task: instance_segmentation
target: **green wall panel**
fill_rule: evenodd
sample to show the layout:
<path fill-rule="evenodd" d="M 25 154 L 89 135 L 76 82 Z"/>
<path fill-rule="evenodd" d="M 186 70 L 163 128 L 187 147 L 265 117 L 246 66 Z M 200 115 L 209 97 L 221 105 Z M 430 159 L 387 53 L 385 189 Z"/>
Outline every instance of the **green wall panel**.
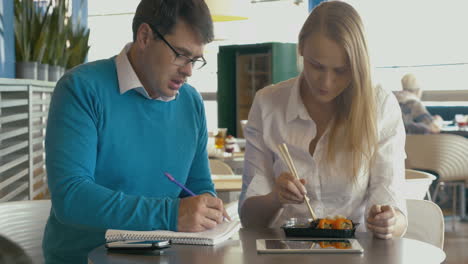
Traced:
<path fill-rule="evenodd" d="M 236 136 L 237 126 L 241 126 L 236 121 L 236 67 L 236 56 L 239 54 L 271 53 L 271 79 L 272 83 L 277 83 L 294 77 L 298 75 L 296 60 L 296 44 L 292 43 L 261 43 L 259 44 L 236 45 L 222 46 L 219 48 L 218 59 L 218 89 L 217 93 L 218 105 L 218 126 L 228 128 L 228 134 Z"/>

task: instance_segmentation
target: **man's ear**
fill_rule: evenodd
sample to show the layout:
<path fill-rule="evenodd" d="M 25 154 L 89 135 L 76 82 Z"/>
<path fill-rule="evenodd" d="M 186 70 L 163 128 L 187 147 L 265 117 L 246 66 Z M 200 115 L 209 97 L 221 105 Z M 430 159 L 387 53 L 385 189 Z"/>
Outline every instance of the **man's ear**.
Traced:
<path fill-rule="evenodd" d="M 298 54 L 301 56 L 303 56 L 303 41 L 299 41 L 298 46 Z"/>
<path fill-rule="evenodd" d="M 137 30 L 136 43 L 140 48 L 144 48 L 148 46 L 153 38 L 153 33 L 149 25 L 145 23 L 142 23 Z"/>

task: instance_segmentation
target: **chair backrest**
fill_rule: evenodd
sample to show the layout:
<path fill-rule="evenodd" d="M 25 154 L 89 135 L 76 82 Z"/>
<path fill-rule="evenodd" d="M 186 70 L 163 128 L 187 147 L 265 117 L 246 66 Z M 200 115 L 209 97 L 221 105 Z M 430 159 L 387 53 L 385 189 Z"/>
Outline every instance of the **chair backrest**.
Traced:
<path fill-rule="evenodd" d="M 406 177 L 405 185 L 403 189 L 404 194 L 406 199 L 418 199 L 423 200 L 431 184 L 436 178 L 435 176 L 429 173 L 410 169 L 405 169 L 405 179 Z"/>
<path fill-rule="evenodd" d="M 32 260 L 22 248 L 16 243 L 8 239 L 1 235 L 0 236 L 0 263 L 5 264 L 33 264 Z"/>
<path fill-rule="evenodd" d="M 404 237 L 422 241 L 437 246 L 443 250 L 445 225 L 444 224 L 444 218 L 441 210 L 439 206 L 431 201 L 421 200 L 407 199 L 408 221 L 408 226 L 407 231 Z"/>
<path fill-rule="evenodd" d="M 429 170 L 433 171 L 439 175 L 441 181 L 445 181 L 468 180 L 468 139 L 461 136 L 449 134 L 431 134 L 429 135 L 407 135 L 405 148 L 407 156 L 407 163 L 409 168 Z"/>
<path fill-rule="evenodd" d="M 211 174 L 218 175 L 234 175 L 234 173 L 232 169 L 229 165 L 222 161 L 214 159 L 209 159 Z"/>
<path fill-rule="evenodd" d="M 21 246 L 32 259 L 33 259 L 34 263 L 43 263 L 44 261 L 42 250 L 42 240 L 45 226 L 50 213 L 51 204 L 51 200 L 33 200 L 31 201 L 26 201 L 4 202 L 0 203 L 0 234 Z"/>

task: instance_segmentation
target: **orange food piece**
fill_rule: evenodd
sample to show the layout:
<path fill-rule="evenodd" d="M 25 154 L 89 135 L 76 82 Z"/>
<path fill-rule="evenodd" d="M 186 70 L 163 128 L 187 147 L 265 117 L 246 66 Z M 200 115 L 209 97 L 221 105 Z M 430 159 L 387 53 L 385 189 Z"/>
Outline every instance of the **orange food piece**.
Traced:
<path fill-rule="evenodd" d="M 335 220 L 331 219 L 320 219 L 318 224 L 318 228 L 321 229 L 332 229 L 334 224 Z"/>
<path fill-rule="evenodd" d="M 351 220 L 343 218 L 339 218 L 341 219 L 336 219 L 333 224 L 333 229 L 337 229 L 341 230 L 346 229 L 351 229 L 353 228 L 353 224 Z"/>

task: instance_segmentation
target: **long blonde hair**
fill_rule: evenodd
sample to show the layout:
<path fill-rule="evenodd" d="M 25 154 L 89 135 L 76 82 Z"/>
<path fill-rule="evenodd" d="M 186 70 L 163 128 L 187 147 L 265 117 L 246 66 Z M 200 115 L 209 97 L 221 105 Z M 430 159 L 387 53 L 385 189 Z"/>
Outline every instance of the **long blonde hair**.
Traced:
<path fill-rule="evenodd" d="M 314 9 L 305 22 L 299 35 L 299 48 L 301 49 L 306 39 L 311 33 L 320 32 L 343 47 L 347 55 L 351 72 L 351 84 L 335 99 L 337 111 L 333 119 L 327 149 L 327 161 L 334 162 L 337 151 L 345 151 L 350 154 L 349 162 L 351 162 L 353 179 L 355 180 L 361 167 L 368 169 L 372 162 L 372 158 L 377 148 L 377 134 L 375 92 L 372 86 L 368 51 L 362 21 L 356 10 L 349 4 L 338 1 L 330 1 L 321 3 Z"/>

